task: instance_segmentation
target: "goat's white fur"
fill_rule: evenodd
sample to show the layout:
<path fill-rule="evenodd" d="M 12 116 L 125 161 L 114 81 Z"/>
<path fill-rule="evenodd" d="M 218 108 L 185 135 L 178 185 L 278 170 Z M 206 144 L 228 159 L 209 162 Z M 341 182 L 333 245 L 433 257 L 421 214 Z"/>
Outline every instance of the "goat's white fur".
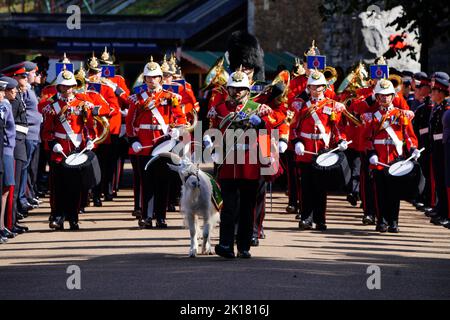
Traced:
<path fill-rule="evenodd" d="M 203 231 L 202 254 L 212 254 L 211 244 L 210 240 L 211 234 L 213 228 L 219 220 L 219 213 L 216 211 L 211 199 L 212 193 L 212 186 L 209 177 L 194 164 L 189 161 L 183 160 L 180 165 L 167 164 L 171 169 L 178 172 L 182 181 L 182 186 L 180 204 L 180 211 L 184 217 L 185 225 L 189 228 L 191 241 L 189 255 L 191 258 L 197 255 L 199 232 L 200 230 L 198 222 L 198 216 L 202 217 L 204 222 Z"/>

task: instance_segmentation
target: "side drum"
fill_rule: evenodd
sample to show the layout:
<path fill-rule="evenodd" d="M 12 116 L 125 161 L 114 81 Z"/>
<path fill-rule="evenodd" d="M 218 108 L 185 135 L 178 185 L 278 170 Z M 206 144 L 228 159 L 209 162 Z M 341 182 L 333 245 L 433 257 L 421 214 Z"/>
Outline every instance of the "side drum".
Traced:
<path fill-rule="evenodd" d="M 410 200 L 415 198 L 419 194 L 423 192 L 425 185 L 425 179 L 418 161 L 406 161 L 398 159 L 390 163 L 390 168 L 385 168 L 384 171 L 388 184 L 389 188 L 392 192 L 397 193 L 402 200 Z"/>
<path fill-rule="evenodd" d="M 313 158 L 312 166 L 313 168 L 313 176 L 314 182 L 318 188 L 324 189 L 327 191 L 338 191 L 344 188 L 349 182 L 351 178 L 351 170 L 348 164 L 347 158 L 343 152 L 337 152 L 325 153 L 326 150 Z"/>
<path fill-rule="evenodd" d="M 74 153 L 70 155 L 65 159 L 63 163 L 64 171 L 64 177 L 68 182 L 73 181 L 80 181 L 83 190 L 87 190 L 92 188 L 99 184 L 101 180 L 101 172 L 98 159 L 93 151 L 87 151 L 82 154 L 78 153 Z"/>

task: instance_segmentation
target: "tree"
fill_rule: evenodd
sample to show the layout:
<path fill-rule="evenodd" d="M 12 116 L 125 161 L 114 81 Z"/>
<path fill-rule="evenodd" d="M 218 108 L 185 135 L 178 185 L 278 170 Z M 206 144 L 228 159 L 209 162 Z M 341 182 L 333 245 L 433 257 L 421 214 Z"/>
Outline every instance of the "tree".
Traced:
<path fill-rule="evenodd" d="M 371 6 L 375 5 L 384 10 L 389 10 L 400 5 L 404 8 L 404 14 L 393 21 L 391 25 L 397 24 L 398 30 L 403 29 L 413 22 L 407 31 L 411 32 L 417 27 L 419 31 L 419 40 L 421 47 L 420 62 L 423 70 L 428 72 L 428 60 L 429 56 L 428 51 L 436 41 L 448 41 L 450 34 L 450 22 L 449 18 L 450 8 L 450 3 L 445 1 L 417 0 L 386 0 L 382 1 L 368 0 L 353 0 L 349 1 L 337 0 L 323 0 L 319 9 L 322 16 L 325 20 L 330 16 L 334 14 L 343 14 L 348 15 L 365 11 Z"/>

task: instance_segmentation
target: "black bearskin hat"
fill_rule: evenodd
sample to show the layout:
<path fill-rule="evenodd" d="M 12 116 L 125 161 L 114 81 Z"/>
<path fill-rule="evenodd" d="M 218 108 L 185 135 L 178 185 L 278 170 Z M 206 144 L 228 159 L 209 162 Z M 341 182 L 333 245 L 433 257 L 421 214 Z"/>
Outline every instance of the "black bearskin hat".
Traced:
<path fill-rule="evenodd" d="M 264 81 L 264 53 L 256 37 L 245 31 L 234 31 L 231 35 L 228 41 L 227 48 L 230 70 L 233 72 L 241 66 L 254 68 L 254 74 L 253 79 L 256 80 Z"/>

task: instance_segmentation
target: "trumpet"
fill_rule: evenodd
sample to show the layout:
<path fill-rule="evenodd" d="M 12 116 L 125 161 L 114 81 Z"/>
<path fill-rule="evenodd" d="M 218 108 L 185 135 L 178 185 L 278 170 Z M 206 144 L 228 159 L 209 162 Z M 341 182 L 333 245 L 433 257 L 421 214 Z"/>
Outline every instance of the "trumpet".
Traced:
<path fill-rule="evenodd" d="M 205 90 L 212 86 L 223 86 L 227 83 L 229 76 L 228 72 L 225 69 L 223 65 L 224 61 L 224 57 L 220 57 L 215 63 L 208 72 L 206 77 L 205 78 L 204 86 L 203 86 L 202 90 Z"/>

